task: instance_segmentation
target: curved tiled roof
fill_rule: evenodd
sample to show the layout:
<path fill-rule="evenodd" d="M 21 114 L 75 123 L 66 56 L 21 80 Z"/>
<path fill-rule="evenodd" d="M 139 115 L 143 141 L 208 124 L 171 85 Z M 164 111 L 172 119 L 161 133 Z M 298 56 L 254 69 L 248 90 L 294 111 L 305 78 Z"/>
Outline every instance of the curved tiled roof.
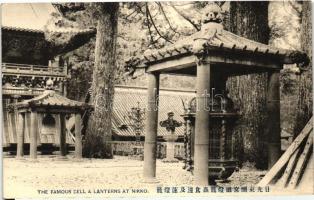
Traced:
<path fill-rule="evenodd" d="M 57 28 L 53 29 L 47 29 L 47 32 L 64 33 L 74 33 L 79 34 L 92 33 L 96 33 L 96 29 L 94 28 L 81 29 L 73 28 Z M 45 32 L 43 30 L 37 29 L 22 28 L 18 27 L 4 26 L 0 27 L 5 30 L 14 31 L 24 32 L 35 33 L 40 33 L 44 34 Z"/>
<path fill-rule="evenodd" d="M 182 39 L 171 45 L 169 45 L 161 49 L 149 50 L 146 51 L 143 56 L 130 58 L 126 63 L 127 63 L 133 60 L 139 59 L 146 63 L 147 63 L 171 59 L 172 57 L 195 54 L 204 51 L 216 50 L 221 51 L 228 51 L 246 53 L 253 54 L 261 54 L 266 55 L 277 56 L 283 64 L 302 62 L 300 58 L 304 58 L 306 55 L 302 52 L 283 49 L 278 48 L 268 45 L 253 41 L 237 35 L 223 29 L 222 25 L 211 22 L 213 23 L 204 24 L 201 31 L 197 32 L 192 35 Z"/>
<path fill-rule="evenodd" d="M 1 26 L 2 29 L 12 31 L 28 32 L 31 33 L 40 33 L 44 34 L 44 31 L 43 31 L 39 29 L 33 29 L 25 28 L 17 27 L 5 26 Z"/>
<path fill-rule="evenodd" d="M 138 103 L 140 108 L 146 108 L 147 102 L 147 89 L 138 87 L 115 87 L 115 92 L 113 104 L 113 116 L 112 123 L 113 133 L 119 136 L 135 136 L 135 129 L 130 125 L 134 123 L 127 117 L 132 107 L 137 107 Z M 160 89 L 158 117 L 158 122 L 167 119 L 167 113 L 171 111 L 174 112 L 174 119 L 181 122 L 185 121 L 181 116 L 184 112 L 182 100 L 185 102 L 191 99 L 195 96 L 195 92 L 193 91 L 174 90 L 166 89 Z M 170 134 L 168 133 L 165 127 L 161 127 L 158 123 L 158 136 L 162 136 Z M 184 125 L 180 126 L 182 127 L 177 127 L 175 131 L 175 135 L 182 136 L 184 133 Z M 145 134 L 143 129 L 142 136 Z"/>
<path fill-rule="evenodd" d="M 92 106 L 86 103 L 72 100 L 65 97 L 56 93 L 55 91 L 51 90 L 45 90 L 42 95 L 37 96 L 31 99 L 27 100 L 14 104 L 10 105 L 16 107 L 17 109 L 21 108 L 36 107 L 41 107 L 46 106 L 62 108 L 66 109 L 69 108 L 80 108 L 82 109 L 91 107 Z"/>

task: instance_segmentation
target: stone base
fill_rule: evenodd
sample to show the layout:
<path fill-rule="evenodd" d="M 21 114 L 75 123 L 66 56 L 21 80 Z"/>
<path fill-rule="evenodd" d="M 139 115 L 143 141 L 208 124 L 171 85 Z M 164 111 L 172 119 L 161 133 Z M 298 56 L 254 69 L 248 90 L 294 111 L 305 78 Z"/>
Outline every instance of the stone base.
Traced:
<path fill-rule="evenodd" d="M 142 155 L 129 155 L 129 157 L 136 160 L 143 161 L 144 160 L 144 156 Z"/>
<path fill-rule="evenodd" d="M 27 157 L 24 159 L 26 163 L 27 162 L 38 163 L 38 161 L 39 163 L 38 158 L 33 158 Z"/>
<path fill-rule="evenodd" d="M 168 159 L 166 158 L 162 160 L 162 162 L 167 163 L 177 163 L 180 161 L 176 159 Z"/>
<path fill-rule="evenodd" d="M 14 157 L 17 159 L 15 160 L 24 161 L 27 159 L 25 157 L 21 156 L 17 157 Z"/>
<path fill-rule="evenodd" d="M 58 156 L 53 159 L 55 160 L 60 161 L 64 161 L 69 159 L 65 156 Z"/>
<path fill-rule="evenodd" d="M 83 162 L 84 161 L 83 158 L 75 158 L 70 161 L 77 162 Z"/>
<path fill-rule="evenodd" d="M 144 178 L 143 183 L 155 184 L 161 182 L 155 178 Z"/>

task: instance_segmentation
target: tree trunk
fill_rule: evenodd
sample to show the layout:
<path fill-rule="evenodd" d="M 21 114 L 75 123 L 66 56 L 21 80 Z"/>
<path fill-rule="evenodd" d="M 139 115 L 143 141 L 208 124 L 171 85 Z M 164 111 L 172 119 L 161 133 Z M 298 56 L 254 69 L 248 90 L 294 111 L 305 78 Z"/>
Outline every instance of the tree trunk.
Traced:
<path fill-rule="evenodd" d="M 117 32 L 117 27 L 119 7 L 119 3 L 97 3 L 97 9 L 99 16 L 97 30 L 95 52 L 95 64 L 93 72 L 92 93 L 91 97 L 94 107 L 94 112 L 90 118 L 89 127 L 86 136 L 84 155 L 88 157 L 112 157 L 112 153 L 110 143 L 112 135 L 112 120 L 111 122 L 112 114 L 112 108 L 114 92 L 114 83 L 116 71 L 116 54 Z"/>
<path fill-rule="evenodd" d="M 298 87 L 298 95 L 297 114 L 294 131 L 295 138 L 300 132 L 306 124 L 312 115 L 312 71 L 312 33 L 311 10 L 311 1 L 304 1 L 302 2 L 301 37 L 301 47 L 304 52 L 309 56 L 310 60 L 309 65 L 305 67 L 305 71 L 299 76 Z"/>
<path fill-rule="evenodd" d="M 267 164 L 266 137 L 265 129 L 267 113 L 266 112 L 266 102 L 267 74 L 256 74 L 234 77 L 229 78 L 227 82 L 227 87 L 233 100 L 234 100 L 235 104 L 240 110 L 242 117 L 237 128 L 238 133 L 241 135 L 242 140 L 240 146 L 239 158 L 241 162 L 248 161 L 255 162 L 257 168 L 266 168 Z M 230 4 L 230 19 L 229 27 L 230 31 L 236 34 L 252 40 L 267 44 L 269 39 L 268 14 L 268 2 L 240 2 L 232 1 Z"/>

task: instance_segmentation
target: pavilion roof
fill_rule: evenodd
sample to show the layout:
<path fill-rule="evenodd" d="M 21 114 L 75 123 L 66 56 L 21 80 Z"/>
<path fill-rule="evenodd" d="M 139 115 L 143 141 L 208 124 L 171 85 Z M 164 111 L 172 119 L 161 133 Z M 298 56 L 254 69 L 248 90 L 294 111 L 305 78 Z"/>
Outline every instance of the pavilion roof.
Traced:
<path fill-rule="evenodd" d="M 136 57 L 132 57 L 126 61 L 126 68 L 130 67 L 133 68 L 135 64 L 136 68 L 145 67 L 145 65 L 139 65 L 139 63 L 144 63 L 144 64 L 157 62 L 161 62 L 165 60 L 169 60 L 173 58 L 184 56 L 192 55 L 200 52 L 217 51 L 246 54 L 251 56 L 255 54 L 256 55 L 262 55 L 275 57 L 277 59 L 283 64 L 290 64 L 295 63 L 304 62 L 304 58 L 306 58 L 306 54 L 302 52 L 278 48 L 251 40 L 237 35 L 223 29 L 222 24 L 212 23 L 204 24 L 205 28 L 199 31 L 172 44 L 160 49 L 150 49 L 145 51 L 143 55 Z M 197 53 L 195 49 L 196 43 L 200 43 L 200 49 Z"/>
<path fill-rule="evenodd" d="M 25 100 L 11 105 L 18 109 L 22 108 L 26 108 L 33 107 L 31 108 L 38 107 L 47 107 L 65 109 L 73 108 L 80 109 L 84 109 L 93 107 L 89 104 L 69 99 L 64 96 L 61 95 L 52 90 L 45 90 L 42 94 L 31 99 Z"/>

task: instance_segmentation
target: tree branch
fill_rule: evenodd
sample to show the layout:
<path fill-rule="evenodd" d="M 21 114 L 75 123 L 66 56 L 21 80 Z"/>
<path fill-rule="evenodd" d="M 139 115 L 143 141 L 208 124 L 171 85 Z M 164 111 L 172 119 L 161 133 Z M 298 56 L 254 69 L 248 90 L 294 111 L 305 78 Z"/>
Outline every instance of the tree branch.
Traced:
<path fill-rule="evenodd" d="M 301 17 L 302 12 L 300 8 L 299 8 L 293 3 L 299 3 L 297 2 L 288 1 L 288 3 L 296 13 L 298 16 L 299 17 Z"/>
<path fill-rule="evenodd" d="M 181 34 L 177 32 L 172 26 L 167 16 L 164 11 L 162 4 L 160 2 L 156 2 L 156 3 L 159 7 L 161 11 L 164 18 L 168 24 L 171 30 L 175 33 L 180 35 Z"/>
<path fill-rule="evenodd" d="M 154 47 L 156 47 L 155 44 L 155 42 L 152 35 L 151 28 L 149 20 L 148 11 L 147 13 L 148 7 L 147 2 L 146 4 L 146 16 L 147 24 L 149 32 L 151 43 Z"/>
<path fill-rule="evenodd" d="M 150 19 L 154 28 L 159 36 L 168 42 L 172 44 L 174 43 L 168 39 L 160 33 L 154 22 L 150 12 L 148 8 L 148 5 L 147 8 L 146 12 L 147 12 Z"/>
<path fill-rule="evenodd" d="M 172 3 L 173 2 L 170 2 L 170 6 L 182 17 L 186 20 L 198 31 L 200 31 L 200 28 L 190 19 L 183 13 L 176 8 Z"/>
<path fill-rule="evenodd" d="M 137 10 L 134 10 L 134 11 L 125 17 L 123 18 L 127 20 L 128 20 L 128 17 L 132 16 L 136 11 L 137 13 Z"/>

